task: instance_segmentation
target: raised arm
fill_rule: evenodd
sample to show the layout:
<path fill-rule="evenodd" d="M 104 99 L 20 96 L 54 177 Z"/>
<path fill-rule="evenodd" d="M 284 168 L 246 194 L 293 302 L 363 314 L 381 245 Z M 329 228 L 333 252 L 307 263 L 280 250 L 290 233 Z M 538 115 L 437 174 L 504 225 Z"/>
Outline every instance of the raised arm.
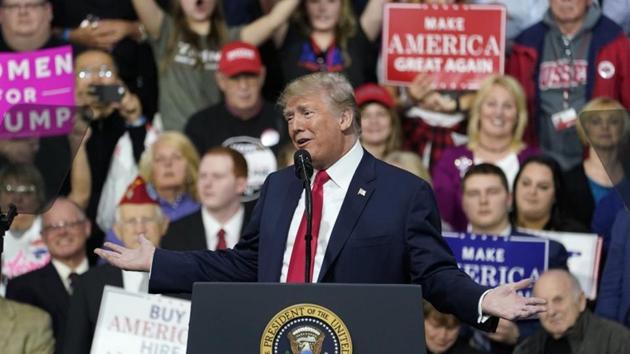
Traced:
<path fill-rule="evenodd" d="M 384 5 L 391 0 L 369 0 L 369 1 L 360 18 L 360 24 L 363 31 L 367 37 L 371 41 L 375 41 L 381 31 L 382 21 L 383 17 Z"/>
<path fill-rule="evenodd" d="M 164 12 L 159 6 L 155 0 L 132 0 L 135 10 L 140 20 L 144 26 L 149 36 L 153 38 L 157 38 L 160 34 L 160 30 L 162 23 L 164 19 Z"/>
<path fill-rule="evenodd" d="M 275 5 L 270 12 L 253 22 L 243 28 L 241 32 L 241 39 L 244 41 L 257 46 L 263 43 L 273 35 L 277 46 L 281 43 L 284 38 L 284 34 L 286 34 L 288 19 L 300 3 L 300 0 L 280 0 Z M 282 35 L 275 35 L 276 32 L 281 32 Z M 134 0 L 134 2 L 141 1 L 143 0 Z"/>

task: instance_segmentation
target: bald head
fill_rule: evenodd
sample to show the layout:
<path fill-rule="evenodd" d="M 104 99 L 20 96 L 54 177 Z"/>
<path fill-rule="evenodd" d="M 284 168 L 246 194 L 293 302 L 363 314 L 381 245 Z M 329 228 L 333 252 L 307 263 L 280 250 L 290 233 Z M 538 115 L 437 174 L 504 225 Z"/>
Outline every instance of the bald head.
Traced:
<path fill-rule="evenodd" d="M 540 315 L 540 322 L 544 329 L 553 337 L 557 339 L 565 335 L 566 331 L 575 324 L 579 316 L 584 310 L 586 306 L 586 300 L 578 281 L 572 274 L 565 270 L 555 269 L 543 273 L 534 286 L 533 295 L 547 300 L 548 306 L 548 311 Z"/>

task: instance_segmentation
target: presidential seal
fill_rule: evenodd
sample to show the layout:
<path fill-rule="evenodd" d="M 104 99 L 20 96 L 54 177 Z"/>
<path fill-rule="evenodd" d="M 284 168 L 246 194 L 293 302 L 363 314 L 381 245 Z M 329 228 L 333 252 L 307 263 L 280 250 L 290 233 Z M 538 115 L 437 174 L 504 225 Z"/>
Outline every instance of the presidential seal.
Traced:
<path fill-rule="evenodd" d="M 260 348 L 260 354 L 352 354 L 352 343 L 349 331 L 341 319 L 334 313 L 328 309 L 314 304 L 298 304 L 286 308 L 277 313 L 267 325 L 262 334 Z"/>

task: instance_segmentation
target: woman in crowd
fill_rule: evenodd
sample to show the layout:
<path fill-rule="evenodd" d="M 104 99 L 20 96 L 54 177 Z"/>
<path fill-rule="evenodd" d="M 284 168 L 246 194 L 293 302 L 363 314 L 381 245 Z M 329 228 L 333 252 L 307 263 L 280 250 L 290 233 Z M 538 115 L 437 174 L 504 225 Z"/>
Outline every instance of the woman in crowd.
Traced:
<path fill-rule="evenodd" d="M 318 71 L 343 72 L 355 87 L 367 82 L 376 82 L 376 62 L 377 54 L 375 42 L 379 35 L 381 28 L 384 0 L 370 0 L 358 20 L 353 13 L 351 0 L 304 0 L 297 10 L 292 22 L 279 30 L 275 39 L 279 54 L 283 61 L 282 70 L 285 82 L 287 82 L 305 74 Z"/>
<path fill-rule="evenodd" d="M 561 208 L 566 197 L 565 184 L 562 179 L 562 171 L 560 166 L 553 158 L 543 155 L 529 157 L 522 165 L 515 179 L 513 189 L 514 201 L 511 216 L 512 224 L 516 227 L 537 230 L 574 232 L 588 232 L 589 230 L 576 221 L 567 218 Z"/>
<path fill-rule="evenodd" d="M 577 127 L 578 134 L 587 151 L 584 161 L 566 173 L 565 180 L 572 182 L 567 184 L 566 209 L 569 216 L 580 222 L 586 227 L 590 227 L 594 210 L 599 201 L 612 191 L 616 183 L 620 182 L 623 176 L 623 172 L 618 153 L 618 145 L 622 136 L 630 127 L 624 119 L 627 119 L 624 107 L 618 102 L 610 98 L 600 97 L 592 100 L 585 105 L 581 112 Z M 610 216 L 609 225 L 613 224 L 615 212 Z"/>
<path fill-rule="evenodd" d="M 461 178 L 471 166 L 482 162 L 493 163 L 502 169 L 506 175 L 511 186 L 523 160 L 537 153 L 536 149 L 525 145 L 522 138 L 527 122 L 527 112 L 523 90 L 516 80 L 508 76 L 495 75 L 485 79 L 472 103 L 470 120 L 468 124 L 468 145 L 447 149 L 433 171 L 434 188 L 440 212 L 444 222 L 454 230 L 462 231 L 466 229 L 467 221 L 461 207 Z"/>
<path fill-rule="evenodd" d="M 407 171 L 423 179 L 431 185 L 431 177 L 428 171 L 423 164 L 421 159 L 416 153 L 408 151 L 395 150 L 387 154 L 383 159 L 383 161 Z"/>
<path fill-rule="evenodd" d="M 147 189 L 154 194 L 165 216 L 167 216 L 171 223 L 198 210 L 201 206 L 197 201 L 196 183 L 198 174 L 199 158 L 195 148 L 186 136 L 179 132 L 171 131 L 161 134 L 153 144 L 142 156 L 139 166 L 139 173 L 147 183 Z M 107 241 L 120 243 L 111 228 L 107 234 Z"/>
<path fill-rule="evenodd" d="M 154 0 L 133 0 L 133 5 L 151 40 L 151 44 L 157 61 L 159 74 L 159 110 L 164 130 L 181 130 L 190 116 L 201 109 L 220 101 L 221 96 L 214 76 L 218 63 L 221 46 L 229 41 L 239 39 L 254 45 L 259 45 L 270 37 L 279 26 L 285 22 L 300 2 L 299 0 L 279 0 L 270 13 L 243 27 L 228 28 L 219 2 L 215 0 L 173 0 L 172 15 L 162 10 Z"/>
<path fill-rule="evenodd" d="M 401 145 L 401 127 L 399 119 L 395 109 L 395 104 L 393 99 L 387 90 L 380 86 L 372 83 L 368 83 L 361 86 L 355 90 L 356 101 L 360 111 L 361 119 L 361 143 L 365 149 L 377 158 L 381 159 L 392 151 L 400 149 Z"/>
<path fill-rule="evenodd" d="M 428 354 L 480 354 L 481 352 L 473 348 L 464 341 L 460 336 L 460 321 L 454 315 L 441 313 L 432 305 L 428 301 L 423 301 L 424 311 L 424 319 L 426 350 Z"/>

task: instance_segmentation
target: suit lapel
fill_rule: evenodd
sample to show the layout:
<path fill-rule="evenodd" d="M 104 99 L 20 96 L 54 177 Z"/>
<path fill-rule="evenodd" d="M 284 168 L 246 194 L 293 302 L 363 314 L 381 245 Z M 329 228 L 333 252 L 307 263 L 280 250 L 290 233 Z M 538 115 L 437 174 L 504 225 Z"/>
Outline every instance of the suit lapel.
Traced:
<path fill-rule="evenodd" d="M 288 180 L 287 191 L 281 205 L 278 206 L 279 215 L 277 224 L 272 235 L 273 241 L 271 242 L 270 253 L 267 259 L 273 262 L 270 267 L 263 268 L 260 281 L 270 281 L 274 282 L 280 280 L 281 270 L 286 244 L 287 237 L 293 215 L 299 201 L 302 191 L 302 181 L 295 177 Z"/>
<path fill-rule="evenodd" d="M 363 210 L 374 191 L 376 175 L 374 169 L 375 158 L 365 151 L 363 157 L 353 177 L 345 197 L 334 227 L 328 244 L 322 266 L 319 274 L 318 281 L 321 281 L 339 254 L 354 229 L 357 222 Z"/>
<path fill-rule="evenodd" d="M 208 249 L 208 244 L 205 229 L 203 223 L 201 208 L 195 215 L 194 219 L 192 221 L 191 229 L 192 229 L 190 233 L 187 233 L 191 236 L 190 239 L 190 250 L 195 250 Z"/>
<path fill-rule="evenodd" d="M 49 263 L 43 270 L 41 274 L 42 280 L 42 284 L 46 284 L 42 288 L 48 293 L 49 299 L 60 312 L 60 313 L 64 313 L 67 308 L 69 300 L 69 294 L 66 289 L 60 276 L 54 267 L 52 263 Z"/>

